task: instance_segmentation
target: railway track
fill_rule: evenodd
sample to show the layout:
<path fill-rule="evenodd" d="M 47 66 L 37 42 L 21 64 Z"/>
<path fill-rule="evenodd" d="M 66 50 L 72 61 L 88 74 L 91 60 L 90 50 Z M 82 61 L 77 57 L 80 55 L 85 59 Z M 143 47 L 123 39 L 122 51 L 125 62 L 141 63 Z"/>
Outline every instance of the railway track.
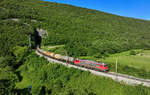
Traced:
<path fill-rule="evenodd" d="M 141 85 L 145 86 L 150 87 L 150 80 L 146 79 L 138 78 L 131 76 L 126 75 L 112 72 L 106 72 L 108 73 L 104 72 L 101 72 L 93 70 L 86 68 L 80 67 L 75 65 L 69 64 L 66 62 L 64 62 L 54 59 L 51 58 L 42 54 L 36 50 L 37 55 L 38 55 L 45 58 L 49 61 L 53 63 L 56 63 L 64 65 L 68 67 L 71 67 L 79 69 L 86 71 L 88 71 L 92 73 L 93 74 L 106 77 L 111 78 L 116 81 L 123 83 L 125 83 L 131 85 Z"/>

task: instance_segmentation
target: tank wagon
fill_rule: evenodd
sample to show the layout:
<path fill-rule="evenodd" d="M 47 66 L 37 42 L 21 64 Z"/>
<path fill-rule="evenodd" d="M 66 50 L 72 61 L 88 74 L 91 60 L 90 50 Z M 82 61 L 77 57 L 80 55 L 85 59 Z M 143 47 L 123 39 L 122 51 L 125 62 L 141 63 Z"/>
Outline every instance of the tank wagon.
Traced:
<path fill-rule="evenodd" d="M 45 51 L 41 49 L 38 47 L 37 46 L 37 51 L 42 54 L 51 58 L 62 61 L 67 62 L 70 64 L 71 64 L 83 67 L 92 69 L 100 71 L 104 71 L 105 72 L 109 71 L 109 69 L 107 65 L 108 64 L 93 61 L 89 60 L 84 60 L 80 59 L 67 56 L 63 56 L 59 54 L 56 54 L 51 52 Z"/>

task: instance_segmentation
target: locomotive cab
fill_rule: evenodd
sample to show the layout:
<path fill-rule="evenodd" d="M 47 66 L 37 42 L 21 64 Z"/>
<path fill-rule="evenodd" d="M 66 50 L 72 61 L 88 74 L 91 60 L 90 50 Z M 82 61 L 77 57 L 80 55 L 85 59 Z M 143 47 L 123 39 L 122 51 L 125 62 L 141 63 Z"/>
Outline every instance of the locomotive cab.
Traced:
<path fill-rule="evenodd" d="M 100 65 L 95 67 L 100 70 L 105 72 L 109 71 L 107 64 L 103 63 L 99 63 L 96 65 Z"/>
<path fill-rule="evenodd" d="M 103 67 L 105 71 L 109 71 L 108 66 L 108 65 L 103 63 Z"/>

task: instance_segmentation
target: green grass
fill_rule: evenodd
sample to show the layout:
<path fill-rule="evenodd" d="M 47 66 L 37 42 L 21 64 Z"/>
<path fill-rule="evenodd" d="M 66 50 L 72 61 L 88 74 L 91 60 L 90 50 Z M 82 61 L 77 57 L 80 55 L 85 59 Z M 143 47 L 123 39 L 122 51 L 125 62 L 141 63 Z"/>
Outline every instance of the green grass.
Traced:
<path fill-rule="evenodd" d="M 117 58 L 117 61 L 118 59 L 119 64 L 123 65 L 127 65 L 131 67 L 138 68 L 144 68 L 148 71 L 150 71 L 150 50 L 144 50 L 141 56 L 139 54 L 135 55 L 130 55 L 129 53 L 131 52 L 129 51 L 116 54 L 109 55 L 111 56 L 104 59 L 99 59 L 102 61 L 108 63 L 115 63 Z"/>
<path fill-rule="evenodd" d="M 116 59 L 118 60 L 118 64 L 123 65 L 128 65 L 129 67 L 133 67 L 138 69 L 140 68 L 144 68 L 148 71 L 150 71 L 150 50 L 143 50 L 142 53 L 134 55 L 130 55 L 130 51 L 128 51 L 120 53 L 109 55 L 109 57 L 103 58 L 99 58 L 99 59 L 94 57 L 88 56 L 83 56 L 79 58 L 85 59 L 89 59 L 98 61 L 108 63 L 109 65 L 109 63 L 113 64 L 114 63 L 115 65 Z"/>
<path fill-rule="evenodd" d="M 147 72 L 148 71 L 150 70 L 150 58 L 146 57 L 136 56 L 118 56 L 120 57 L 109 57 L 105 59 L 100 60 L 107 63 L 115 63 L 116 59 L 117 58 L 119 63 L 119 64 L 126 65 L 137 68 L 146 68 Z"/>
<path fill-rule="evenodd" d="M 64 45 L 57 45 L 53 46 L 42 46 L 40 47 L 44 50 L 50 51 L 48 50 L 54 50 L 52 49 L 56 50 L 54 49 L 64 48 Z"/>
<path fill-rule="evenodd" d="M 66 57 L 67 53 L 67 52 L 65 48 L 64 49 L 64 45 L 58 45 L 54 46 L 43 46 L 41 47 L 42 49 L 47 51 L 56 53 L 57 54 L 65 55 Z"/>

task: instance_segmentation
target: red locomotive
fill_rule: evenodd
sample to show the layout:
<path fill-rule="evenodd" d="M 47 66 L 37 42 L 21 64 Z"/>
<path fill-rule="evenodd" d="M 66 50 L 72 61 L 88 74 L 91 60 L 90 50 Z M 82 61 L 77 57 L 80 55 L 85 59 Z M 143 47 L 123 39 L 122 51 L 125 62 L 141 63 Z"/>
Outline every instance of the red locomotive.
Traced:
<path fill-rule="evenodd" d="M 75 65 L 83 66 L 84 67 L 97 70 L 104 71 L 108 71 L 108 67 L 107 64 L 103 63 L 95 62 L 96 61 L 86 60 L 76 59 L 74 62 Z"/>
<path fill-rule="evenodd" d="M 51 52 L 45 51 L 41 49 L 38 47 L 37 46 L 37 51 L 42 54 L 46 56 L 50 57 L 54 59 L 64 61 L 69 63 L 75 65 L 81 66 L 86 68 L 95 69 L 95 70 L 107 72 L 109 69 L 107 65 L 108 64 L 102 63 L 101 63 L 89 60 L 83 60 L 71 57 L 67 56 L 63 56 L 59 54 L 55 54 Z"/>

